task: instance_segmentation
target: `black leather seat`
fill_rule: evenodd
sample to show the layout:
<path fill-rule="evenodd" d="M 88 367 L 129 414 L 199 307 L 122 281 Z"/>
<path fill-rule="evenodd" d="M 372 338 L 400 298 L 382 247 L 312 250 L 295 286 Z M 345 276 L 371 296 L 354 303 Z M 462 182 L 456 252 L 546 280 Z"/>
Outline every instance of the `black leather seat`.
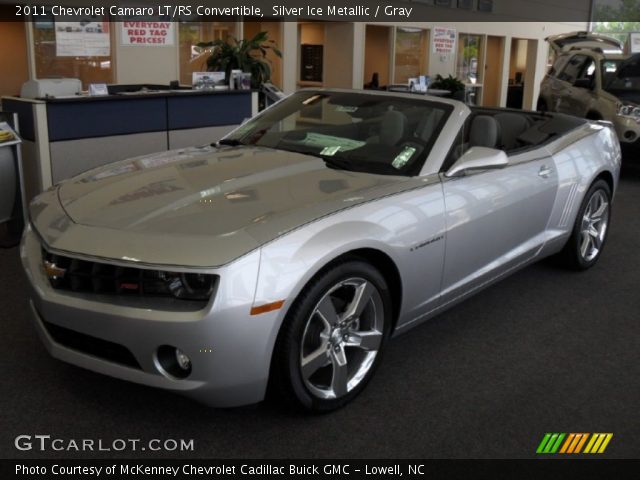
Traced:
<path fill-rule="evenodd" d="M 454 161 L 461 157 L 466 151 L 475 146 L 491 148 L 501 148 L 500 143 L 501 136 L 500 125 L 496 119 L 492 116 L 486 115 L 476 115 L 471 121 L 468 141 L 457 147 L 453 153 Z"/>
<path fill-rule="evenodd" d="M 518 147 L 517 138 L 528 129 L 531 125 L 526 116 L 515 113 L 507 112 L 495 114 L 495 118 L 499 125 L 501 134 L 501 148 L 507 151 L 512 150 Z"/>
<path fill-rule="evenodd" d="M 367 139 L 367 144 L 381 144 L 387 146 L 392 146 L 396 145 L 404 138 L 405 138 L 408 125 L 408 119 L 404 113 L 392 110 L 389 110 L 383 114 L 378 135 L 376 135 Z"/>
<path fill-rule="evenodd" d="M 492 116 L 486 115 L 478 115 L 472 120 L 470 128 L 468 147 L 469 148 L 476 146 L 491 148 L 500 148 L 501 138 L 501 132 L 500 125 L 496 119 Z"/>

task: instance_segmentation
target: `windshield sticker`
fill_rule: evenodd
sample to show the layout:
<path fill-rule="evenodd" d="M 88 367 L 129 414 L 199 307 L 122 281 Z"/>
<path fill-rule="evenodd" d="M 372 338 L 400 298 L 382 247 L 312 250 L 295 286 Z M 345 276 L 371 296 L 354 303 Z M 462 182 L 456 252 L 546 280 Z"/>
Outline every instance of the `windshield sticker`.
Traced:
<path fill-rule="evenodd" d="M 396 156 L 392 163 L 392 166 L 397 169 L 403 168 L 409 161 L 413 155 L 416 151 L 416 148 L 412 147 L 405 147 L 400 154 Z"/>
<path fill-rule="evenodd" d="M 327 146 L 319 153 L 322 155 L 329 156 L 333 156 L 341 150 L 341 146 Z"/>
<path fill-rule="evenodd" d="M 307 146 L 319 148 L 338 146 L 341 151 L 349 151 L 363 146 L 365 142 L 355 140 L 347 138 L 321 134 L 313 132 L 307 132 L 303 143 Z"/>

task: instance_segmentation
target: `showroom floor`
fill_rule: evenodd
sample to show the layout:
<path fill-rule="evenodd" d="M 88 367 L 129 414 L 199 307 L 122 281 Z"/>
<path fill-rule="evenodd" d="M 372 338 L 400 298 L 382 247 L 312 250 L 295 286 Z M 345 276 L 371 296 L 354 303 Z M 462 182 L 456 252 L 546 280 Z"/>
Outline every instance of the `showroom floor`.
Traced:
<path fill-rule="evenodd" d="M 371 458 L 532 457 L 545 432 L 614 432 L 606 458 L 637 458 L 640 451 L 640 168 L 640 162 L 636 168 L 625 169 L 616 200 L 608 245 L 597 267 L 586 273 L 567 272 L 544 262 L 531 266 L 417 329 L 392 341 L 377 375 L 357 401 L 333 414 L 308 417 L 266 404 L 231 410 L 211 410 L 179 396 L 106 377 L 52 360 L 44 350 L 27 318 L 26 289 L 17 249 L 0 250 L 0 285 L 2 394 L 0 400 L 2 414 L 0 456 L 7 458 L 52 457 L 65 458 L 74 454 L 65 452 L 17 452 L 12 443 L 18 434 L 47 434 L 65 439 L 164 438 L 195 439 L 194 453 L 168 453 L 165 457 L 266 458 L 342 457 Z M 112 453 L 75 454 L 79 458 L 110 457 Z M 119 456 L 151 458 L 151 452 L 126 453 Z M 636 162 L 640 155 L 633 155 L 626 162 Z"/>

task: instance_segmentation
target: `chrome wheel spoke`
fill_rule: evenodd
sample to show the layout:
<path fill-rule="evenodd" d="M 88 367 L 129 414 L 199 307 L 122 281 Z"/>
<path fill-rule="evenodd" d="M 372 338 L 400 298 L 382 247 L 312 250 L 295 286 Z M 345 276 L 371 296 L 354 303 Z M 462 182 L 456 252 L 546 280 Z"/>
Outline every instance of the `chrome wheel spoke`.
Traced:
<path fill-rule="evenodd" d="M 344 318 L 348 320 L 357 319 L 362 313 L 371 299 L 371 297 L 374 291 L 374 287 L 368 282 L 364 281 L 362 284 L 356 287 L 354 296 L 345 313 Z"/>
<path fill-rule="evenodd" d="M 591 216 L 591 220 L 593 221 L 597 221 L 601 219 L 607 210 L 608 208 L 608 203 L 603 201 L 599 207 Z"/>
<path fill-rule="evenodd" d="M 379 349 L 382 339 L 382 333 L 374 330 L 372 331 L 357 331 L 349 332 L 347 340 L 345 342 L 345 346 L 353 347 L 357 347 L 367 351 L 375 351 Z"/>
<path fill-rule="evenodd" d="M 591 243 L 591 238 L 589 234 L 587 233 L 583 233 L 583 238 L 580 249 L 581 257 L 586 258 L 590 250 Z"/>
<path fill-rule="evenodd" d="M 321 368 L 329 364 L 329 359 L 327 353 L 327 346 L 324 342 L 320 347 L 313 352 L 306 356 L 302 358 L 301 366 L 302 370 L 302 374 L 305 379 L 307 379 L 313 375 L 317 371 Z"/>
<path fill-rule="evenodd" d="M 329 329 L 340 321 L 340 318 L 336 310 L 330 295 L 326 295 L 318 305 L 316 311 L 316 312 L 322 319 L 325 324 L 325 328 Z"/>
<path fill-rule="evenodd" d="M 348 372 L 347 361 L 344 348 L 341 346 L 331 350 L 330 356 L 333 369 L 331 381 L 331 389 L 336 398 L 340 397 L 348 392 Z"/>
<path fill-rule="evenodd" d="M 606 235 L 607 225 L 609 214 L 609 203 L 605 195 L 602 191 L 596 191 L 590 199 L 582 219 L 581 236 L 579 248 L 580 254 L 585 261 L 592 261 L 597 257 L 601 250 Z"/>
<path fill-rule="evenodd" d="M 596 234 L 596 235 L 592 237 L 592 242 L 591 240 L 592 245 L 596 252 L 600 250 L 602 243 L 601 236 L 598 234 Z"/>

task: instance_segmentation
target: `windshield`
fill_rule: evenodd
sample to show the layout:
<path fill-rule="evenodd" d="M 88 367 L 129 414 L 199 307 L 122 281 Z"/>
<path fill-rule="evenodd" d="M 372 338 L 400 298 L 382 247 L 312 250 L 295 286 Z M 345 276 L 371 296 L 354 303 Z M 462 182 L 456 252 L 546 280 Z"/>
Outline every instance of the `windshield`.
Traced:
<path fill-rule="evenodd" d="M 419 99 L 358 93 L 302 91 L 288 97 L 240 127 L 220 142 L 231 145 L 252 145 L 296 152 L 317 156 L 326 161 L 328 167 L 390 175 L 414 175 L 418 173 L 452 109 L 451 105 Z"/>

